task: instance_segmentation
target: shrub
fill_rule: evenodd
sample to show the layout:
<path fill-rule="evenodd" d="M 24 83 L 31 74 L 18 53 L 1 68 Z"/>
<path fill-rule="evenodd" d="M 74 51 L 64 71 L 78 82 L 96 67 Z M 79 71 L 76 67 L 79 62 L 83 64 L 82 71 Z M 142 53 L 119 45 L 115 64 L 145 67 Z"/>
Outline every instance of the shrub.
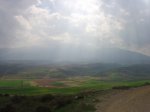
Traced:
<path fill-rule="evenodd" d="M 7 105 L 3 108 L 0 109 L 0 112 L 16 112 L 16 109 L 10 104 Z"/>
<path fill-rule="evenodd" d="M 53 96 L 49 94 L 42 96 L 40 100 L 42 102 L 47 102 L 52 100 L 53 98 L 54 100 L 54 96 Z"/>
<path fill-rule="evenodd" d="M 9 97 L 11 95 L 7 94 L 4 94 L 5 97 Z"/>
<path fill-rule="evenodd" d="M 55 107 L 55 109 L 61 108 L 62 107 L 66 105 L 71 103 L 73 100 L 74 99 L 70 96 L 59 96 L 57 97 L 53 100 L 52 100 L 50 105 L 53 107 Z"/>
<path fill-rule="evenodd" d="M 126 90 L 131 88 L 128 86 L 115 86 L 111 88 L 113 89 L 117 89 Z"/>
<path fill-rule="evenodd" d="M 16 95 L 12 97 L 11 100 L 13 103 L 18 103 L 22 102 L 25 98 L 25 96 L 18 96 Z"/>
<path fill-rule="evenodd" d="M 41 106 L 37 107 L 35 112 L 51 112 L 50 108 L 46 106 Z"/>
<path fill-rule="evenodd" d="M 150 85 L 150 82 L 146 82 L 142 85 L 147 86 L 145 85 Z"/>

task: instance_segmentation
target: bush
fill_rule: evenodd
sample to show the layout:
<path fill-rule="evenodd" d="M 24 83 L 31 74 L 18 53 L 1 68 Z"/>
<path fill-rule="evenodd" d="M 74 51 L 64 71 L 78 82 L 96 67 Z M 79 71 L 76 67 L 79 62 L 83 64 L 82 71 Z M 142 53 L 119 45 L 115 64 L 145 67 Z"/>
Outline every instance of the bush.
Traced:
<path fill-rule="evenodd" d="M 11 95 L 7 94 L 4 94 L 5 97 L 9 97 Z"/>
<path fill-rule="evenodd" d="M 73 101 L 73 97 L 69 96 L 59 96 L 57 97 L 53 100 L 51 101 L 50 105 L 56 109 L 58 109 L 66 105 L 71 103 Z"/>
<path fill-rule="evenodd" d="M 53 98 L 54 100 L 54 96 L 53 96 L 49 94 L 42 96 L 40 100 L 42 102 L 48 102 L 52 100 Z"/>
<path fill-rule="evenodd" d="M 142 85 L 147 86 L 145 85 L 150 85 L 150 82 L 146 82 Z"/>
<path fill-rule="evenodd" d="M 23 101 L 26 97 L 24 96 L 18 96 L 16 95 L 12 97 L 11 100 L 13 103 L 19 103 Z"/>
<path fill-rule="evenodd" d="M 112 89 L 117 89 L 126 90 L 132 88 L 128 86 L 114 86 L 116 87 L 112 87 Z"/>
<path fill-rule="evenodd" d="M 16 109 L 10 104 L 7 105 L 3 108 L 0 109 L 0 112 L 16 112 Z"/>
<path fill-rule="evenodd" d="M 51 112 L 50 108 L 46 106 L 41 106 L 37 107 L 35 112 Z"/>

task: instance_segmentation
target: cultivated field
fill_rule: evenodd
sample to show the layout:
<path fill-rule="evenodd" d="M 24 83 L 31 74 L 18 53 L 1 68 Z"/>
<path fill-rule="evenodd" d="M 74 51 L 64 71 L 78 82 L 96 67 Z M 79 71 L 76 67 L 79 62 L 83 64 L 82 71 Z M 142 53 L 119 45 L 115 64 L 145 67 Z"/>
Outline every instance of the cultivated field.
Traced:
<path fill-rule="evenodd" d="M 111 89 L 115 87 L 123 86 L 132 87 L 136 87 L 144 85 L 150 83 L 150 80 L 134 81 L 105 81 L 100 79 L 100 78 L 95 77 L 91 77 L 85 76 L 87 77 L 80 77 L 57 79 L 42 79 L 24 80 L 16 80 L 18 79 L 8 80 L 0 80 L 0 93 L 3 94 L 18 94 L 27 95 L 42 94 L 46 94 L 50 93 L 55 94 L 73 94 L 85 91 L 96 90 L 104 90 Z"/>

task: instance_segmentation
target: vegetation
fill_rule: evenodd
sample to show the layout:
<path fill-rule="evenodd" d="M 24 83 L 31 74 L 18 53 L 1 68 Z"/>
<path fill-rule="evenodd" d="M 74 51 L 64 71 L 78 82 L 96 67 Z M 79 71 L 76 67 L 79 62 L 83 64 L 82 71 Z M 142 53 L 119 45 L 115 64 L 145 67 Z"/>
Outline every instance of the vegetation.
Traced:
<path fill-rule="evenodd" d="M 74 112 L 92 112 L 95 110 L 94 105 L 94 101 L 92 100 L 94 97 L 95 93 L 93 92 L 88 92 L 84 93 L 80 93 L 73 95 L 50 95 L 50 94 L 35 96 L 28 96 L 8 95 L 4 95 L 0 94 L 0 112 L 67 112 L 65 111 Z"/>
<path fill-rule="evenodd" d="M 95 95 L 107 92 L 108 91 L 113 91 L 113 89 L 128 89 L 141 86 L 150 85 L 150 75 L 149 77 L 150 69 L 150 65 L 136 65 L 125 67 L 119 65 L 107 64 L 95 64 L 79 66 L 75 65 L 69 66 L 52 66 L 46 65 L 48 66 L 39 65 L 41 66 L 33 65 L 13 65 L 15 64 L 9 65 L 0 65 L 0 112 L 69 112 L 94 112 L 95 109 L 94 106 L 96 102 Z"/>
<path fill-rule="evenodd" d="M 56 65 L 58 66 L 52 65 L 43 65 L 27 64 L 20 64 L 16 63 L 12 64 L 7 64 L 3 63 L 5 64 L 0 64 L 0 74 L 1 78 L 6 79 L 40 79 L 44 77 L 51 78 L 63 78 L 77 76 L 87 76 L 94 75 L 116 68 L 120 67 L 120 65 L 114 64 L 105 64 L 101 63 L 93 64 L 75 65 L 68 65 L 70 66 L 64 65 Z"/>
<path fill-rule="evenodd" d="M 143 80 L 150 79 L 150 65 L 148 64 L 143 64 L 141 65 L 133 65 L 124 67 L 120 67 L 116 69 L 111 70 L 104 73 L 101 73 L 103 74 L 99 76 L 103 77 L 106 77 L 110 80 Z M 96 75 L 98 76 L 100 75 Z"/>
<path fill-rule="evenodd" d="M 66 81 L 58 81 L 52 83 L 53 86 L 47 87 L 41 87 L 36 85 L 32 85 L 32 82 L 33 84 L 34 80 L 1 80 L 0 83 L 0 93 L 3 94 L 9 94 L 26 95 L 32 95 L 49 94 L 75 94 L 77 93 L 86 91 L 91 90 L 104 90 L 111 89 L 115 87 L 121 86 L 136 87 L 140 86 L 147 85 L 150 83 L 150 80 L 136 81 L 103 81 L 95 79 L 91 79 L 87 78 L 86 80 L 82 81 L 82 77 L 80 81 L 78 77 L 77 81 L 75 81 L 71 82 L 72 84 L 72 86 L 68 86 L 67 84 L 67 80 L 70 85 L 70 80 L 71 79 L 66 79 Z M 51 82 L 50 83 L 51 85 Z M 64 85 L 66 86 L 63 86 Z"/>

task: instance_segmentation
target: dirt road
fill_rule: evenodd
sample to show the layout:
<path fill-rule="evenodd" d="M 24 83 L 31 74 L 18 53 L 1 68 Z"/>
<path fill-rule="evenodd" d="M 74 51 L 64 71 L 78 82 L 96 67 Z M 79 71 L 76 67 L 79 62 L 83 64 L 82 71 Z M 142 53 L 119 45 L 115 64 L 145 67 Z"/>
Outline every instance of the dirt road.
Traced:
<path fill-rule="evenodd" d="M 99 100 L 103 100 L 101 102 L 97 104 L 96 109 L 97 107 L 97 111 L 95 112 L 150 112 L 150 86 L 144 86 L 146 87 L 141 87 L 128 90 L 117 91 L 113 93 L 110 95 L 106 95 L 105 98 L 99 98 Z"/>

